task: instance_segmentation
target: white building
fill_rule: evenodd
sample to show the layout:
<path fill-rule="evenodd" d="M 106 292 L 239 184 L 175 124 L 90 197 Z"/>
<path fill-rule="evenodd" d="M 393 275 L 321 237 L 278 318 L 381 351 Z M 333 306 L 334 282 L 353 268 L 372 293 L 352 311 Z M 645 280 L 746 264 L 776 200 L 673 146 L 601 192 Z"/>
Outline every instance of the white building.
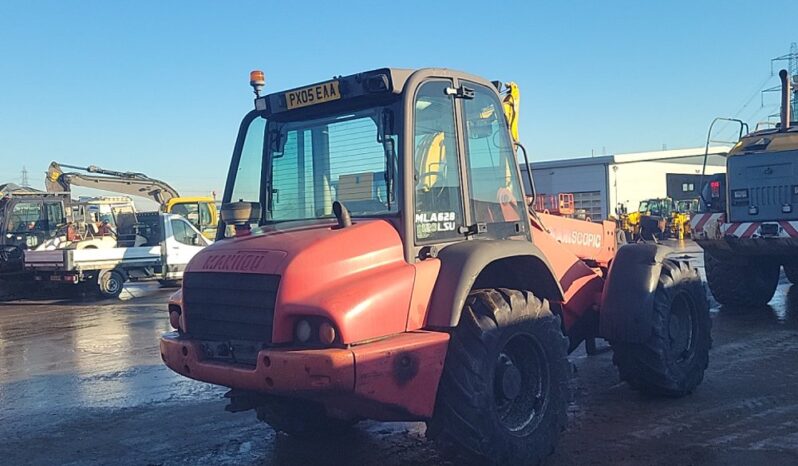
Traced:
<path fill-rule="evenodd" d="M 651 198 L 670 197 L 676 199 L 697 199 L 701 188 L 700 183 L 705 148 L 670 150 L 557 160 L 530 163 L 537 194 L 573 193 L 576 209 L 584 209 L 592 219 L 604 219 L 613 214 L 619 204 L 623 204 L 630 212 L 637 210 L 640 201 Z M 710 147 L 706 170 L 706 175 L 725 172 L 725 156 L 730 147 L 722 146 Z M 522 163 L 522 176 L 527 179 L 525 168 Z"/>

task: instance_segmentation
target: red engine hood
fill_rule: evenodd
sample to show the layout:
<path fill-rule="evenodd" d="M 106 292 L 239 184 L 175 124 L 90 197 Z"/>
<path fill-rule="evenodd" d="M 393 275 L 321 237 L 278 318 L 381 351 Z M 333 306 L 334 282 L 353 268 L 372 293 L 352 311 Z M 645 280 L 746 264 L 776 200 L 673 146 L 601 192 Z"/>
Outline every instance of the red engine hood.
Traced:
<path fill-rule="evenodd" d="M 276 343 L 286 343 L 292 340 L 295 321 L 302 316 L 320 316 L 330 319 L 336 326 L 343 343 L 349 343 L 405 331 L 416 268 L 405 261 L 401 238 L 393 225 L 386 220 L 369 220 L 356 222 L 350 227 L 339 229 L 328 226 L 320 226 L 276 232 L 270 232 L 220 241 L 206 248 L 194 257 L 187 268 L 187 272 L 218 272 L 276 274 L 281 276 L 277 299 L 272 340 Z"/>

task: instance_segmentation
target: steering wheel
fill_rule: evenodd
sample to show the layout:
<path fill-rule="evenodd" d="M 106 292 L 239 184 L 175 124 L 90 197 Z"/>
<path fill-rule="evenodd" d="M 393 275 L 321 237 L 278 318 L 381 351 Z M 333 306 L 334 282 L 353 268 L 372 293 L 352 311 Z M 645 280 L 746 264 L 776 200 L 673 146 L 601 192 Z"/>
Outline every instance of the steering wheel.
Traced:
<path fill-rule="evenodd" d="M 501 208 L 501 210 L 505 221 L 512 222 L 520 220 L 517 207 L 518 203 L 514 195 L 510 189 L 506 187 L 502 187 L 497 190 L 496 198 Z"/>

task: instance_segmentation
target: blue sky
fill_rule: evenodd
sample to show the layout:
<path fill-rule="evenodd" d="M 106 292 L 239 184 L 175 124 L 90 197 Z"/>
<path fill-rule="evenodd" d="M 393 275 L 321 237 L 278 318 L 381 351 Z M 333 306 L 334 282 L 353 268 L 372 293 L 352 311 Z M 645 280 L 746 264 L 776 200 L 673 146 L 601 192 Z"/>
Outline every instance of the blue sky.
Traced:
<path fill-rule="evenodd" d="M 185 195 L 221 191 L 240 118 L 253 106 L 247 72 L 256 68 L 265 70 L 269 92 L 381 66 L 415 67 L 440 66 L 461 69 L 493 79 L 518 81 L 522 92 L 521 135 L 534 160 L 661 149 L 701 146 L 710 120 L 717 115 L 736 116 L 755 122 L 778 110 L 778 95 L 767 95 L 761 108 L 759 90 L 777 84 L 777 77 L 770 77 L 770 59 L 788 52 L 795 35 L 792 2 L 768 1 L 767 9 L 757 10 L 758 2 L 714 1 L 638 1 L 478 2 L 429 0 L 398 2 L 355 1 L 249 2 L 76 1 L 4 2 L 0 5 L 0 182 L 19 181 L 22 167 L 26 165 L 33 185 L 39 187 L 48 163 L 93 164 L 113 169 L 138 171 L 167 180 Z"/>

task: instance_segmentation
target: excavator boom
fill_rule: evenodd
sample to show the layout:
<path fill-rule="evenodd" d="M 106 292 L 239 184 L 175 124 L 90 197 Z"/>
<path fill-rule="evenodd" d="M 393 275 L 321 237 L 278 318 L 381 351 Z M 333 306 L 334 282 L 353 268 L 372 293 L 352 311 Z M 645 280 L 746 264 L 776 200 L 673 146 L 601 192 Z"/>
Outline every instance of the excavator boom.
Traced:
<path fill-rule="evenodd" d="M 48 192 L 70 192 L 73 185 L 134 196 L 143 197 L 154 201 L 163 206 L 171 199 L 179 196 L 178 192 L 165 182 L 148 177 L 142 173 L 126 172 L 121 172 L 103 169 L 93 165 L 86 167 L 80 167 L 52 162 L 48 169 L 45 184 Z M 80 170 L 85 173 L 75 171 L 71 172 L 64 172 L 62 168 Z"/>

